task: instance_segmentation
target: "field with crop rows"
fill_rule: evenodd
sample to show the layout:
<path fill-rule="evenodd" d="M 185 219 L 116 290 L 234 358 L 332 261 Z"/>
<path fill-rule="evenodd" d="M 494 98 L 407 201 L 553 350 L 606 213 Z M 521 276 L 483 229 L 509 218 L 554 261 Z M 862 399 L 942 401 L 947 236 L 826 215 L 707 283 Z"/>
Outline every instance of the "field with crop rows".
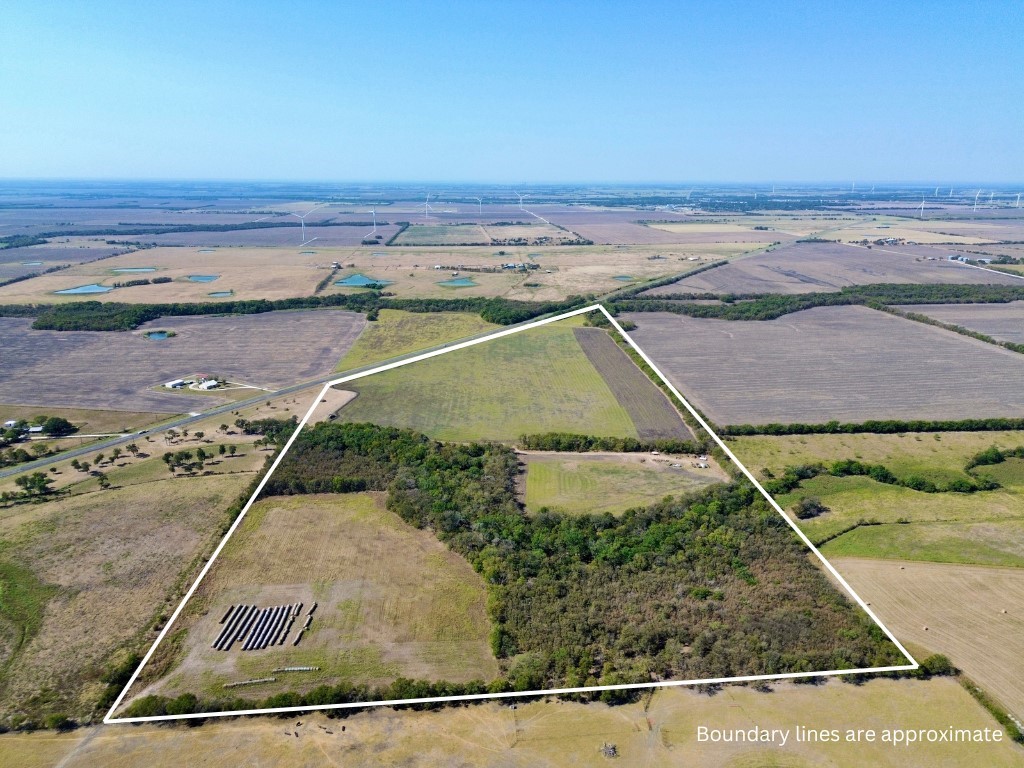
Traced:
<path fill-rule="evenodd" d="M 768 321 L 730 321 L 692 318 L 666 313 L 631 313 L 624 316 L 639 326 L 630 335 L 693 404 L 719 424 L 822 423 L 832 420 L 856 422 L 874 419 L 953 419 L 1024 416 L 1024 356 L 947 331 L 862 307 L 813 308 Z"/>

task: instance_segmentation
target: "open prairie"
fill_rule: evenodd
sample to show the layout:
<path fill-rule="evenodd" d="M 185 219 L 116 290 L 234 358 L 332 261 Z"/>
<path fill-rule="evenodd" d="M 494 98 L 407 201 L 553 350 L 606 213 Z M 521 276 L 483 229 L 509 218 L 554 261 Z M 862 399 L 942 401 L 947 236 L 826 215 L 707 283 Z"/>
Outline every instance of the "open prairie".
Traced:
<path fill-rule="evenodd" d="M 273 299 L 311 295 L 319 282 L 330 274 L 330 262 L 346 258 L 347 253 L 318 250 L 312 243 L 309 247 L 245 248 L 215 248 L 167 247 L 147 249 L 77 266 L 0 288 L 0 303 L 53 302 L 97 299 L 133 303 L 159 303 L 215 300 L 210 293 L 229 293 L 236 299 Z M 115 288 L 105 293 L 87 294 L 58 294 L 54 292 L 96 283 L 107 287 L 132 279 L 170 277 L 172 281 L 167 283 Z M 118 269 L 154 269 L 150 272 L 117 272 Z M 199 281 L 188 279 L 196 275 L 215 279 Z"/>
<path fill-rule="evenodd" d="M 413 313 L 404 311 L 384 309 L 380 311 L 378 320 L 367 325 L 350 350 L 341 360 L 336 368 L 341 372 L 369 365 L 394 357 L 426 349 L 433 346 L 500 329 L 497 325 L 484 321 L 478 314 L 466 313 Z"/>
<path fill-rule="evenodd" d="M 618 513 L 630 508 L 652 504 L 669 495 L 680 496 L 714 483 L 728 480 L 728 475 L 712 461 L 708 469 L 694 468 L 694 457 L 653 456 L 645 454 L 585 453 L 554 453 L 520 451 L 526 465 L 524 501 L 529 511 L 535 512 L 544 507 L 576 514 Z"/>
<path fill-rule="evenodd" d="M 983 283 L 1012 284 L 1018 282 L 1011 277 L 979 271 L 961 263 L 948 261 L 942 251 L 931 254 L 932 258 L 875 247 L 871 249 L 836 243 L 795 243 L 750 256 L 686 279 L 645 292 L 642 296 L 651 297 L 681 293 L 774 293 L 789 294 L 837 291 L 846 286 L 880 283 Z"/>
<path fill-rule="evenodd" d="M 247 451 L 248 458 L 239 457 L 208 467 L 212 475 L 170 478 L 164 462 L 152 457 L 122 469 L 102 467 L 114 486 L 101 491 L 94 480 L 65 467 L 63 473 L 83 477 L 69 495 L 39 504 L 8 506 L 0 510 L 0 537 L 4 542 L 0 560 L 5 592 L 19 598 L 14 607 L 0 605 L 0 708 L 6 713 L 25 711 L 35 718 L 54 711 L 81 718 L 91 715 L 105 687 L 99 676 L 124 659 L 124 647 L 156 635 L 150 629 L 161 613 L 172 608 L 181 581 L 191 577 L 199 556 L 219 537 L 227 506 L 241 493 L 263 461 L 259 452 Z"/>
<path fill-rule="evenodd" d="M 613 436 L 637 437 L 637 430 L 630 416 L 582 350 L 574 334 L 575 322 L 564 322 L 531 329 L 343 384 L 343 388 L 359 392 L 359 396 L 340 411 L 340 419 L 351 422 L 368 422 L 414 429 L 441 440 L 487 440 L 514 441 L 522 434 L 554 431 Z"/>
<path fill-rule="evenodd" d="M 944 323 L 961 326 L 977 332 L 985 334 L 1000 341 L 1024 344 L 1024 301 L 995 304 L 941 304 L 907 305 L 898 307 L 904 311 L 922 314 Z"/>
<path fill-rule="evenodd" d="M 456 681 L 491 680 L 499 671 L 487 641 L 490 628 L 485 609 L 485 584 L 464 559 L 449 550 L 429 531 L 415 529 L 384 508 L 383 494 L 334 494 L 265 498 L 256 504 L 228 543 L 162 648 L 157 650 L 156 667 L 143 673 L 148 681 L 175 655 L 168 673 L 135 692 L 174 695 L 189 691 L 208 698 L 224 695 L 223 683 L 274 676 L 273 669 L 297 666 L 320 667 L 313 671 L 277 676 L 279 681 L 245 687 L 245 694 L 264 696 L 282 690 L 307 690 L 321 684 L 355 683 L 386 684 L 399 677 Z M 222 628 L 218 620 L 234 604 L 280 605 L 297 603 L 318 607 L 298 647 L 292 643 L 302 624 L 295 625 L 285 644 L 245 653 L 237 645 L 228 652 L 210 648 Z"/>
<path fill-rule="evenodd" d="M 281 386 L 331 372 L 366 324 L 362 314 L 332 310 L 268 313 L 259 315 L 167 317 L 148 323 L 134 333 L 30 331 L 31 319 L 0 318 L 0 353 L 5 363 L 0 369 L 0 402 L 36 406 L 136 410 L 169 413 L 205 410 L 221 398 L 166 390 L 152 390 L 167 381 L 199 373 L 224 376 L 230 381 L 265 387 Z M 145 332 L 158 329 L 172 330 L 178 335 L 157 342 L 146 338 Z"/>
<path fill-rule="evenodd" d="M 768 321 L 730 321 L 692 318 L 666 313 L 630 313 L 624 316 L 638 325 L 631 335 L 686 397 L 718 424 L 821 423 L 833 420 L 856 422 L 874 419 L 952 419 L 1024 416 L 1024 392 L 1018 384 L 1024 376 L 1024 358 L 1014 352 L 937 328 L 858 306 L 814 308 Z"/>
<path fill-rule="evenodd" d="M 1018 719 L 1024 719 L 1024 608 L 1024 569 L 841 558 L 834 561 L 836 567 L 865 600 L 869 601 L 881 620 L 902 640 L 947 656 L 973 680 L 990 693 Z"/>
<path fill-rule="evenodd" d="M 730 729 L 768 728 L 873 729 L 878 735 L 885 729 L 994 728 L 997 724 L 956 681 L 944 677 L 925 681 L 877 679 L 856 686 L 834 681 L 818 685 L 779 684 L 770 693 L 732 685 L 711 696 L 689 689 L 662 688 L 634 703 L 612 706 L 545 699 L 519 700 L 513 707 L 493 702 L 426 711 L 377 708 L 351 713 L 338 720 L 317 712 L 292 719 L 270 718 L 210 719 L 198 728 L 181 725 L 98 726 L 69 733 L 6 734 L 0 737 L 0 767 L 5 768 L 112 768 L 144 765 L 159 768 L 222 763 L 226 754 L 239 764 L 302 768 L 321 764 L 413 766 L 457 765 L 472 768 L 491 766 L 557 768 L 604 763 L 601 746 L 614 744 L 620 764 L 670 768 L 685 764 L 747 768 L 758 766 L 793 768 L 827 765 L 839 768 L 926 766 L 1011 768 L 1024 759 L 1022 748 L 1005 738 L 1000 743 L 978 744 L 922 743 L 896 748 L 888 743 L 787 742 L 786 746 L 697 742 L 697 729 L 701 724 Z"/>

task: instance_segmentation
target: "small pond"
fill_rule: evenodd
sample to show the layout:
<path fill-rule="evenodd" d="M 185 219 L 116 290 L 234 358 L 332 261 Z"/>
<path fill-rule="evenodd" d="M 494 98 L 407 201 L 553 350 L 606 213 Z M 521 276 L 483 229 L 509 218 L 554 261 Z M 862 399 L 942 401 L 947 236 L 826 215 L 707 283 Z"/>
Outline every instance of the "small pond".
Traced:
<path fill-rule="evenodd" d="M 361 274 L 354 274 L 335 282 L 335 285 L 350 287 L 364 287 L 368 285 L 389 285 L 392 281 L 383 280 L 371 278 Z"/>
<path fill-rule="evenodd" d="M 100 285 L 95 283 L 57 291 L 54 293 L 62 295 L 93 294 L 109 292 L 113 287 Z"/>
<path fill-rule="evenodd" d="M 625 275 L 614 276 L 615 280 L 626 282 L 631 282 L 635 280 L 635 278 L 631 276 Z"/>
<path fill-rule="evenodd" d="M 123 267 L 121 268 L 114 268 L 112 271 L 116 273 L 149 273 L 157 271 L 155 267 Z"/>
<path fill-rule="evenodd" d="M 42 265 L 43 261 L 27 261 L 25 262 L 21 262 L 21 265 L 26 266 L 38 266 Z"/>
<path fill-rule="evenodd" d="M 209 292 L 208 296 L 216 298 L 220 298 L 229 297 L 233 296 L 233 290 L 227 290 L 225 291 L 221 291 Z"/>
<path fill-rule="evenodd" d="M 212 282 L 219 278 L 219 275 L 189 275 L 187 280 L 194 282 L 207 283 Z"/>
<path fill-rule="evenodd" d="M 211 253 L 215 252 L 215 249 L 209 248 L 198 249 L 198 253 Z"/>
<path fill-rule="evenodd" d="M 454 278 L 449 280 L 438 282 L 437 284 L 444 287 L 454 288 L 473 287 L 479 284 L 470 278 L 464 277 Z"/>
<path fill-rule="evenodd" d="M 145 338 L 151 340 L 163 340 L 168 338 L 170 334 L 166 331 L 152 331 L 145 333 Z"/>

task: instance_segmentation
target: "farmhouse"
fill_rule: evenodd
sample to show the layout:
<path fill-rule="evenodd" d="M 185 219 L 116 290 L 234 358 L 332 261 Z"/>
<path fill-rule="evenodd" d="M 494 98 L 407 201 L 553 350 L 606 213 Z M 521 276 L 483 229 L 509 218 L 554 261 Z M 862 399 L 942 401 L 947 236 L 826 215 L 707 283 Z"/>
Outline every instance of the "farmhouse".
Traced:
<path fill-rule="evenodd" d="M 179 389 L 185 386 L 186 382 L 182 379 L 177 379 L 165 383 L 163 386 L 169 389 Z"/>
<path fill-rule="evenodd" d="M 8 420 L 3 423 L 4 428 L 12 428 L 16 426 L 18 422 L 16 421 L 18 420 Z"/>
<path fill-rule="evenodd" d="M 208 391 L 216 388 L 219 386 L 219 382 L 213 378 L 209 380 L 205 381 L 198 385 L 198 389 L 204 391 Z"/>

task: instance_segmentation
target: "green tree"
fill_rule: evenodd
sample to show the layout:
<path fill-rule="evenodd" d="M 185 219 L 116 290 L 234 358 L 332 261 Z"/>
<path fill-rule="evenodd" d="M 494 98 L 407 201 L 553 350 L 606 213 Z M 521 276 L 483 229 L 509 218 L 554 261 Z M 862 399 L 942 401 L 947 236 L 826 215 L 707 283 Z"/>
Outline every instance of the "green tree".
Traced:
<path fill-rule="evenodd" d="M 16 485 L 23 489 L 26 496 L 33 496 L 44 495 L 52 492 L 50 487 L 54 481 L 43 472 L 36 472 L 29 475 L 25 475 L 18 477 L 15 481 Z"/>
<path fill-rule="evenodd" d="M 57 437 L 66 436 L 78 430 L 71 422 L 64 418 L 55 416 L 46 418 L 42 423 L 43 433 L 50 436 Z"/>

